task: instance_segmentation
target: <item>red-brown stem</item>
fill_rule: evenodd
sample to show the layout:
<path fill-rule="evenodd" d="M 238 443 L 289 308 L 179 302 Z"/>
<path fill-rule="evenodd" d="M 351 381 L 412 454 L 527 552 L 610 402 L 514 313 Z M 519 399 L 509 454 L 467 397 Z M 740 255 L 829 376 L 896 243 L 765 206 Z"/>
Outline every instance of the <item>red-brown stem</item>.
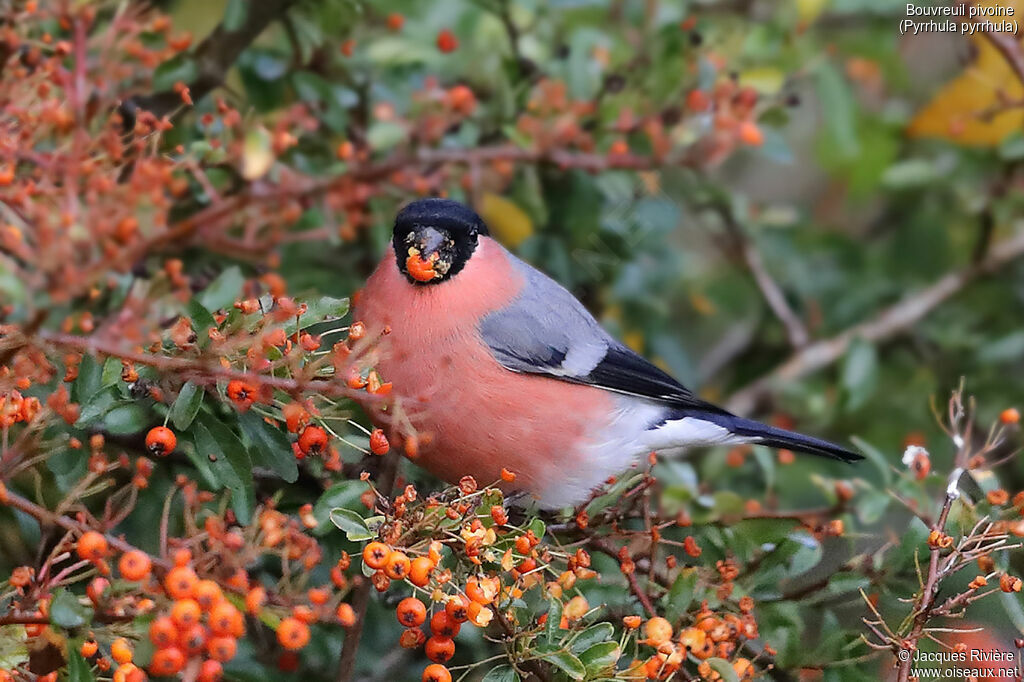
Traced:
<path fill-rule="evenodd" d="M 52 524 L 73 532 L 80 533 L 94 529 L 67 516 L 54 513 L 9 490 L 4 495 L 2 504 L 15 508 L 31 516 L 41 523 Z M 105 536 L 110 546 L 122 552 L 137 550 L 138 548 L 113 535 L 107 533 Z M 171 564 L 160 557 L 151 557 L 153 564 L 166 570 L 170 570 Z"/>

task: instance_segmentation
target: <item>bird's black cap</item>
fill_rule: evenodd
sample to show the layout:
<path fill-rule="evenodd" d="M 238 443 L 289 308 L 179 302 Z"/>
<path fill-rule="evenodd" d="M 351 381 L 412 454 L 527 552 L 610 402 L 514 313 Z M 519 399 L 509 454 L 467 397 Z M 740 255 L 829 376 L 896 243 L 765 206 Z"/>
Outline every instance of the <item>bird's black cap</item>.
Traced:
<path fill-rule="evenodd" d="M 396 216 L 394 230 L 396 234 L 404 234 L 418 227 L 428 226 L 447 230 L 454 234 L 485 235 L 489 234 L 486 224 L 471 208 L 457 201 L 443 198 L 427 198 L 414 201 L 403 208 Z"/>

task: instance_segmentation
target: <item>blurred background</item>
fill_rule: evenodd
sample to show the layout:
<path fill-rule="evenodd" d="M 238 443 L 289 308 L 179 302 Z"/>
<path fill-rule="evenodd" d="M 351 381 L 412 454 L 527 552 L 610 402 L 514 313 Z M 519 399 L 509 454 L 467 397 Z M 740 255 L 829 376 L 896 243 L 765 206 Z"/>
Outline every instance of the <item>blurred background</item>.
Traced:
<path fill-rule="evenodd" d="M 891 494 L 894 477 L 916 486 L 900 459 L 908 443 L 928 446 L 936 473 L 914 489 L 924 504 L 945 488 L 955 449 L 936 420 L 960 382 L 977 400 L 977 423 L 991 425 L 1008 406 L 1024 406 L 1024 53 L 1012 33 L 937 31 L 900 35 L 907 4 L 890 0 L 475 0 L 361 2 L 354 0 L 180 0 L 152 3 L 169 14 L 184 49 L 160 63 L 122 99 L 123 113 L 147 108 L 176 122 L 160 144 L 203 169 L 171 216 L 200 214 L 211 219 L 160 245 L 183 262 L 198 291 L 235 265 L 249 277 L 278 272 L 295 295 L 345 297 L 356 291 L 388 248 L 394 213 L 416 195 L 447 195 L 475 206 L 500 242 L 568 287 L 617 336 L 710 400 L 742 413 L 860 448 L 870 457 L 855 469 L 768 451 L 715 451 L 656 467 L 672 511 L 699 507 L 711 526 L 755 499 L 773 509 L 839 508 L 850 532 L 806 544 L 763 524 L 706 531 L 710 555 L 792 543 L 749 587 L 764 600 L 761 631 L 777 652 L 778 679 L 865 679 L 889 670 L 861 643 L 862 588 L 894 615 L 915 588 L 915 553 L 928 533 Z M 422 662 L 397 648 L 393 604 L 372 602 L 354 679 L 417 679 Z M 1003 645 L 1024 631 L 1024 615 L 1016 594 L 968 614 L 985 627 L 979 641 Z M 337 637 L 319 632 L 299 673 L 329 679 L 341 645 Z M 229 672 L 239 679 L 264 679 L 269 668 L 245 641 Z M 496 649 L 478 633 L 461 638 L 456 663 L 480 661 Z M 1012 460 L 1000 469 L 998 485 L 1012 492 L 1024 488 L 1024 466 Z M 594 604 L 624 599 L 622 586 L 607 582 L 587 593 Z M 0 269 L 0 294 L 31 297 L 8 272 Z M 857 492 L 852 506 L 836 502 L 839 479 Z M 327 490 L 317 510 L 354 502 Z M 138 533 L 155 518 L 153 510 L 125 524 Z M 404 462 L 402 477 L 439 486 Z M 288 490 L 282 506 L 308 502 L 303 491 Z M 338 537 L 321 538 L 332 553 L 351 547 Z M 241 117 L 228 125 L 218 100 L 229 103 Z M 997 485 L 990 479 L 969 484 L 987 491 Z M 183 106 L 185 84 L 195 106 Z M 1016 433 L 1001 452 L 1018 447 Z"/>

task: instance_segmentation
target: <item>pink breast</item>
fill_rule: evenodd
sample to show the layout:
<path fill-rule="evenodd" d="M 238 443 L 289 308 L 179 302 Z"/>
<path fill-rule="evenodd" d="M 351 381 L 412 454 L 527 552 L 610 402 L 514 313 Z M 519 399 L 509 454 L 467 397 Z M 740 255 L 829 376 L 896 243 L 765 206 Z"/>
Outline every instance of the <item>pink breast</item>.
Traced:
<path fill-rule="evenodd" d="M 479 336 L 476 325 L 482 316 L 509 303 L 522 285 L 522 278 L 491 239 L 483 238 L 464 270 L 448 281 L 432 286 L 413 286 L 396 268 L 393 254 L 389 252 L 363 289 L 354 317 L 366 323 L 370 337 L 387 325 L 392 329 L 372 351 L 375 365 L 385 381 L 393 382 L 396 405 L 389 429 L 394 438 L 416 433 L 421 446 L 417 462 L 442 479 L 452 482 L 471 474 L 482 486 L 498 481 L 503 467 L 517 473 L 515 487 L 542 497 L 545 489 L 585 472 L 584 447 L 608 420 L 614 407 L 611 395 L 601 390 L 542 377 L 511 372 L 498 365 Z M 585 476 L 580 476 L 587 486 L 595 485 Z"/>

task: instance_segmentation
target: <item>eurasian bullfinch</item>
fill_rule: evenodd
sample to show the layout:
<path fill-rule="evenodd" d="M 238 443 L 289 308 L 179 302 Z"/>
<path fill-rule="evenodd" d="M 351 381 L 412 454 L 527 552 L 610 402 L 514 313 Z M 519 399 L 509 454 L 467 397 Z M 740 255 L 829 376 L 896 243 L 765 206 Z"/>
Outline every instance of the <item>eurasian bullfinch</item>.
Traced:
<path fill-rule="evenodd" d="M 545 509 L 581 504 L 599 486 L 652 452 L 671 456 L 699 446 L 757 443 L 848 461 L 863 459 L 860 455 L 830 442 L 745 419 L 705 401 L 607 333 L 565 288 L 507 251 L 489 236 L 487 226 L 473 210 L 456 201 L 434 198 L 411 202 L 396 217 L 390 249 L 359 295 L 353 318 L 365 322 L 368 347 L 364 360 L 395 388 L 386 416 L 367 403 L 373 417 L 386 424 L 393 442 L 415 438 L 415 461 L 449 483 L 469 474 L 483 485 L 499 481 L 503 467 L 517 476 L 506 488 L 528 493 Z"/>

